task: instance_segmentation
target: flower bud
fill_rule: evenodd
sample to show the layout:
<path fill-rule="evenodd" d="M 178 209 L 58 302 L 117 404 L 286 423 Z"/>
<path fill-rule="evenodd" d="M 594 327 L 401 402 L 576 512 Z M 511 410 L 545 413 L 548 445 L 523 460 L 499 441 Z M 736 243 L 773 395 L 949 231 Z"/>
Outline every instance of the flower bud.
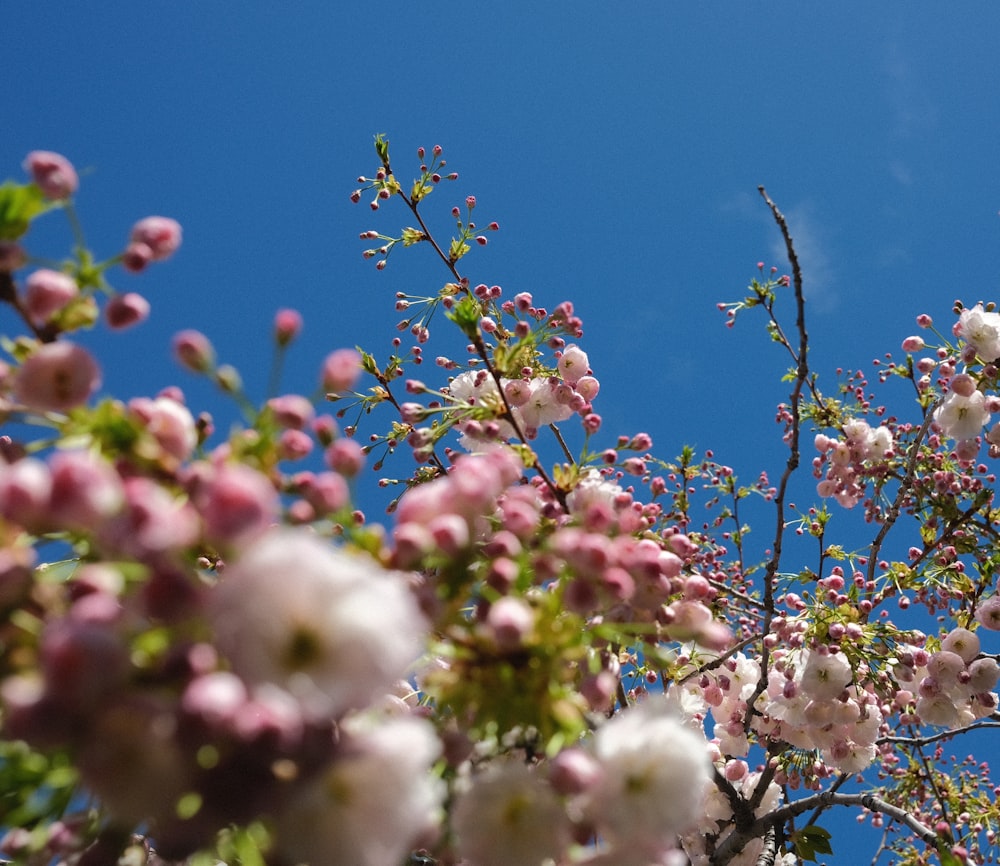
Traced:
<path fill-rule="evenodd" d="M 65 157 L 57 153 L 45 151 L 33 151 L 26 157 L 24 168 L 31 176 L 33 181 L 40 189 L 46 198 L 57 200 L 68 198 L 76 192 L 79 182 L 75 168 Z"/>

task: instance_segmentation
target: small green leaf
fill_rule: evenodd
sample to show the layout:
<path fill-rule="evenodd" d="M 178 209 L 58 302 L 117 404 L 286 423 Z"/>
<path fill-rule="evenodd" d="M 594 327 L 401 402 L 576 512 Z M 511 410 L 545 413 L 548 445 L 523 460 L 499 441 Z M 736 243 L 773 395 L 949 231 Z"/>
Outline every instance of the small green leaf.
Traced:
<path fill-rule="evenodd" d="M 383 165 L 388 165 L 389 159 L 389 142 L 383 133 L 380 133 L 375 136 L 374 142 L 376 151 L 379 158 Z"/>
<path fill-rule="evenodd" d="M 449 249 L 449 258 L 450 262 L 455 263 L 460 259 L 470 250 L 470 246 L 466 243 L 457 239 L 453 239 Z"/>
<path fill-rule="evenodd" d="M 816 861 L 816 854 L 832 854 L 833 852 L 829 842 L 831 835 L 829 831 L 817 825 L 808 825 L 792 835 L 792 842 L 796 853 L 801 860 Z"/>
<path fill-rule="evenodd" d="M 53 204 L 45 199 L 38 187 L 34 184 L 20 185 L 8 180 L 0 188 L 0 240 L 14 241 L 26 234 L 32 219 L 52 208 Z"/>
<path fill-rule="evenodd" d="M 457 324 L 465 336 L 471 339 L 479 338 L 479 323 L 481 316 L 479 304 L 473 299 L 469 297 L 464 297 L 447 313 L 448 318 Z"/>

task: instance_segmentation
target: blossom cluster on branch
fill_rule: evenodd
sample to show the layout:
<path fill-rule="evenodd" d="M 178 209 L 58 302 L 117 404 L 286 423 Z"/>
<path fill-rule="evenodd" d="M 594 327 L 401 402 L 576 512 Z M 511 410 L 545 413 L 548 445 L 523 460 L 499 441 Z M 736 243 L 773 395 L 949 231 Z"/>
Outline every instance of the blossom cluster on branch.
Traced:
<path fill-rule="evenodd" d="M 180 249 L 181 226 L 159 215 L 136 222 L 117 253 L 100 261 L 88 249 L 72 203 L 80 180 L 63 155 L 35 151 L 24 162 L 29 181 L 0 185 L 0 297 L 7 309 L 0 383 L 0 685 L 0 851 L 20 864 L 167 863 L 380 866 L 643 866 L 797 864 L 831 852 L 827 813 L 850 809 L 882 835 L 871 861 L 955 864 L 995 861 L 999 814 L 987 760 L 952 757 L 949 743 L 973 752 L 997 723 L 998 658 L 987 633 L 1000 630 L 1000 515 L 993 498 L 1000 431 L 1000 315 L 991 304 L 956 305 L 954 327 L 940 335 L 928 315 L 873 375 L 847 370 L 830 392 L 809 365 L 802 272 L 785 216 L 761 190 L 789 251 L 790 275 L 760 265 L 743 299 L 720 306 L 730 327 L 747 311 L 762 314 L 770 337 L 791 363 L 788 398 L 776 410 L 786 464 L 746 485 L 711 453 L 661 458 L 647 432 L 607 433 L 599 411 L 599 368 L 584 349 L 584 320 L 570 299 L 553 303 L 468 278 L 465 258 L 500 228 L 493 220 L 479 227 L 474 195 L 451 208 L 452 238 L 431 227 L 425 200 L 452 180 L 440 147 L 418 150 L 417 180 L 405 185 L 392 167 L 387 139 L 376 136 L 377 170 L 350 197 L 380 212 L 397 203 L 411 223 L 394 235 L 366 228 L 364 256 L 382 272 L 396 248 L 427 250 L 444 268 L 441 289 L 392 299 L 400 320 L 386 355 L 351 348 L 331 350 L 306 388 L 252 395 L 202 332 L 182 330 L 171 345 L 180 368 L 211 381 L 240 417 L 222 436 L 208 411 L 189 406 L 179 385 L 125 401 L 102 394 L 100 354 L 70 338 L 92 327 L 105 335 L 143 323 L 150 303 L 110 284 L 115 267 L 138 273 Z M 61 211 L 75 234 L 68 258 L 46 260 L 27 245 L 34 220 Z M 277 372 L 304 324 L 296 310 L 277 310 L 271 339 Z M 393 495 L 385 528 L 367 519 L 357 505 L 364 485 Z M 441 324 L 460 336 L 460 357 L 424 357 Z M 875 393 L 898 383 L 913 389 L 913 407 L 895 414 Z"/>

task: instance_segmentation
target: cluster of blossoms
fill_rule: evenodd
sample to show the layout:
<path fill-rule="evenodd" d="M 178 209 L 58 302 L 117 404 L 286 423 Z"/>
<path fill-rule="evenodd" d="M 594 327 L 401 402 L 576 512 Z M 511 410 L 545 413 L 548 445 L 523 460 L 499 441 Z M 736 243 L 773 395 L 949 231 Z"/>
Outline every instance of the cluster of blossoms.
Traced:
<path fill-rule="evenodd" d="M 833 497 L 841 507 L 850 508 L 857 504 L 864 496 L 866 479 L 872 474 L 872 467 L 893 456 L 893 438 L 890 430 L 886 426 L 871 427 L 864 420 L 852 419 L 844 424 L 842 439 L 832 439 L 824 434 L 816 434 L 815 445 L 821 456 L 814 463 L 814 470 L 818 478 L 825 463 L 826 475 L 816 488 L 821 497 Z"/>
<path fill-rule="evenodd" d="M 374 209 L 400 198 L 420 225 L 394 237 L 364 231 L 379 271 L 396 245 L 430 247 L 450 276 L 433 298 L 396 297 L 414 345 L 405 353 L 399 336 L 386 363 L 351 349 L 330 352 L 319 367 L 314 398 L 290 391 L 252 400 L 202 332 L 185 329 L 172 342 L 176 361 L 235 399 L 245 419 L 219 440 L 211 415 L 190 408 L 178 386 L 124 402 L 102 397 L 99 362 L 67 336 L 103 321 L 112 330 L 142 322 L 150 305 L 106 280 L 114 266 L 136 273 L 178 251 L 181 227 L 163 216 L 138 221 L 122 251 L 98 265 L 82 248 L 61 268 L 32 270 L 22 240 L 35 217 L 71 206 L 79 177 L 65 157 L 37 151 L 25 163 L 33 182 L 0 186 L 0 294 L 26 333 L 4 343 L 10 357 L 0 371 L 0 409 L 19 424 L 0 440 L 0 786 L 5 790 L 3 852 L 26 864 L 132 862 L 127 846 L 141 862 L 478 866 L 709 866 L 800 863 L 828 850 L 819 820 L 829 808 L 857 806 L 900 830 L 884 842 L 906 862 L 927 862 L 927 850 L 961 863 L 983 863 L 1000 823 L 987 770 L 947 778 L 925 747 L 996 718 L 1000 667 L 980 636 L 1000 629 L 996 516 L 988 467 L 975 461 L 997 399 L 1000 315 L 980 306 L 958 312 L 955 339 L 930 358 L 884 368 L 913 382 L 923 419 L 910 425 L 888 414 L 856 378 L 841 402 L 824 398 L 799 346 L 783 332 L 775 310 L 780 292 L 803 302 L 799 275 L 755 279 L 744 302 L 723 306 L 732 326 L 739 311 L 757 307 L 795 363 L 793 394 L 778 410 L 789 461 L 780 482 L 739 486 L 732 470 L 686 451 L 674 462 L 657 459 L 645 432 L 596 450 L 598 381 L 582 346 L 583 324 L 568 300 L 548 312 L 524 291 L 507 300 L 500 286 L 472 285 L 457 263 L 499 225 L 476 228 L 470 195 L 449 245 L 433 238 L 417 208 L 446 175 L 440 147 L 419 151 L 420 175 L 410 188 L 398 182 L 381 135 L 375 177 L 362 179 Z M 817 421 L 816 493 L 848 509 L 863 501 L 876 537 L 858 554 L 828 541 L 833 514 L 813 507 L 801 522 L 786 517 L 804 421 Z M 416 463 L 393 502 L 391 529 L 370 525 L 352 500 L 372 450 L 406 444 Z M 446 382 L 434 389 L 404 371 L 421 363 L 438 308 L 456 326 L 466 344 L 467 362 L 437 358 Z M 744 510 L 753 494 L 778 516 L 756 562 Z M 888 600 L 923 605 L 940 637 L 894 624 Z M 280 310 L 271 336 L 278 357 L 295 342 L 304 323 L 294 310 Z M 883 537 L 912 518 L 920 541 L 895 561 Z M 388 431 L 359 444 L 357 425 L 392 407 Z M 789 570 L 791 525 L 818 548 Z M 848 778 L 874 783 L 864 796 L 840 790 Z M 332 416 L 316 408 L 323 395 L 345 407 Z M 367 394 L 356 390 L 362 372 L 376 380 Z M 339 420 L 356 406 L 359 422 L 341 429 Z M 908 338 L 906 353 L 923 351 L 923 339 Z M 708 514 L 694 517 L 703 490 Z"/>
<path fill-rule="evenodd" d="M 940 650 L 933 652 L 919 649 L 905 654 L 897 662 L 892 671 L 896 680 L 902 687 L 895 697 L 900 708 L 912 705 L 912 710 L 919 719 L 928 724 L 953 728 L 964 727 L 995 712 L 998 704 L 998 696 L 992 692 L 1000 678 L 1000 667 L 994 657 L 980 655 L 980 639 L 975 633 L 960 627 L 952 630 L 942 639 Z"/>

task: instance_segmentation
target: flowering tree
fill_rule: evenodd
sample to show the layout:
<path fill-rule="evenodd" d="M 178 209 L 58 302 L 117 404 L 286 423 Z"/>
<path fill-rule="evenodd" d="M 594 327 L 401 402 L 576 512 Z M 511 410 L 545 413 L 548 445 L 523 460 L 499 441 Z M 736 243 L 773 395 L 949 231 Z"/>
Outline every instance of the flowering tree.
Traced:
<path fill-rule="evenodd" d="M 183 331 L 173 341 L 178 362 L 231 396 L 243 419 L 225 437 L 173 387 L 125 402 L 100 395 L 100 361 L 70 338 L 83 328 L 139 326 L 150 308 L 140 295 L 115 293 L 106 275 L 118 266 L 137 273 L 179 248 L 181 227 L 163 216 L 139 220 L 122 252 L 100 261 L 87 248 L 72 209 L 78 175 L 62 155 L 35 151 L 24 164 L 31 181 L 0 186 L 0 296 L 8 308 L 0 398 L 9 433 L 0 440 L 1 820 L 4 852 L 19 863 L 122 863 L 539 866 L 543 864 L 796 864 L 830 852 L 829 813 L 847 809 L 883 833 L 872 863 L 992 863 L 999 819 L 988 764 L 968 755 L 997 721 L 998 658 L 980 636 L 1000 629 L 1000 597 L 992 592 L 1000 555 L 990 462 L 1000 456 L 999 406 L 1000 312 L 957 304 L 951 333 L 938 333 L 924 314 L 898 360 L 844 375 L 830 391 L 810 367 L 801 271 L 783 215 L 760 190 L 788 246 L 790 277 L 761 265 L 743 300 L 720 306 L 730 325 L 752 308 L 791 365 L 777 419 L 787 458 L 775 485 L 763 474 L 747 486 L 709 454 L 656 458 L 648 433 L 606 434 L 598 410 L 600 385 L 582 344 L 583 324 L 569 300 L 552 305 L 467 278 L 464 258 L 499 226 L 477 226 L 473 196 L 451 211 L 456 233 L 445 243 L 425 222 L 425 199 L 448 178 L 440 148 L 419 152 L 417 180 L 404 186 L 379 135 L 376 171 L 351 198 L 401 210 L 410 224 L 397 234 L 362 232 L 378 271 L 398 246 L 427 248 L 442 264 L 445 285 L 425 296 L 396 295 L 399 330 L 386 357 L 346 348 L 331 352 L 321 368 L 319 400 L 289 390 L 254 400 L 201 332 Z M 372 457 L 376 467 L 415 466 L 377 484 L 394 494 L 387 529 L 366 521 L 350 495 Z M 26 245 L 31 223 L 54 210 L 69 218 L 77 239 L 69 258 L 48 263 Z M 456 356 L 424 363 L 433 318 L 460 336 Z M 892 378 L 911 385 L 916 405 L 895 416 L 873 393 Z M 292 346 L 303 322 L 294 310 L 278 311 L 272 337 L 278 359 Z M 767 532 L 767 547 L 755 552 L 748 541 L 748 515 Z M 798 511 L 792 497 L 818 503 Z"/>

